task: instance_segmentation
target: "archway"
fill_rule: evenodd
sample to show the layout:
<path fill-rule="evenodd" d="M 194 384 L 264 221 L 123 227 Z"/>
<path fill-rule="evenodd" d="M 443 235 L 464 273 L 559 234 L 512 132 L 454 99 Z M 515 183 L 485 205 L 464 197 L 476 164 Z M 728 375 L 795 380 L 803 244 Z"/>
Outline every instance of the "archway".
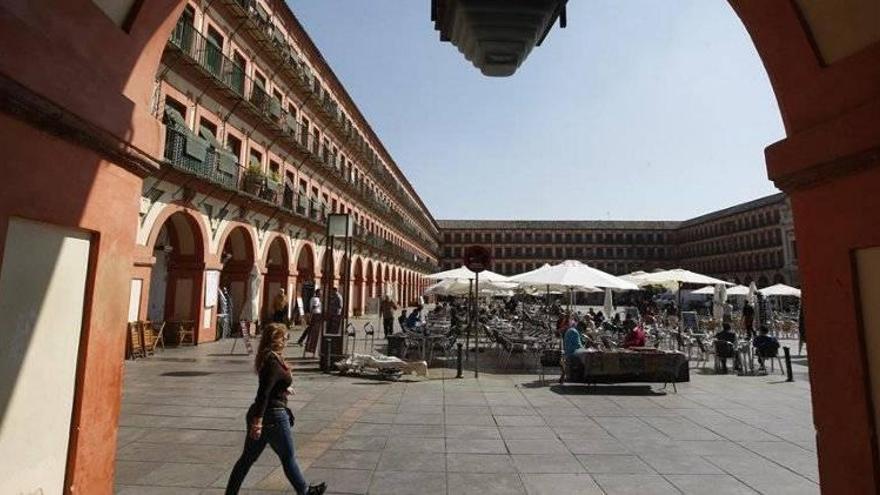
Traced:
<path fill-rule="evenodd" d="M 251 292 L 250 281 L 255 264 L 254 246 L 251 235 L 245 227 L 235 226 L 227 234 L 221 248 L 221 261 L 223 265 L 220 276 L 220 288 L 228 299 L 231 328 L 235 331 L 240 320 L 254 320 L 260 316 L 251 314 L 251 299 L 253 295 Z"/>
<path fill-rule="evenodd" d="M 372 260 L 368 260 L 366 264 L 365 285 L 365 297 L 370 298 L 376 297 L 374 271 L 374 265 Z"/>
<path fill-rule="evenodd" d="M 809 327 L 841 329 L 833 334 L 810 333 L 814 349 L 811 371 L 823 486 L 829 491 L 875 492 L 879 483 L 869 363 L 858 291 L 837 288 L 859 286 L 852 258 L 854 249 L 880 245 L 878 198 L 872 193 L 880 179 L 875 152 L 879 145 L 880 44 L 871 38 L 840 34 L 862 24 L 849 6 L 876 5 L 869 1 L 832 5 L 824 17 L 807 8 L 817 2 L 729 0 L 752 37 L 770 75 L 786 125 L 787 137 L 766 150 L 770 175 L 792 198 Z M 106 2 L 86 2 L 75 25 L 55 21 L 69 6 L 61 0 L 38 2 L 9 2 L 2 4 L 0 39 L 10 56 L 0 59 L 0 71 L 14 83 L 12 101 L 24 103 L 0 123 L 9 165 L 0 202 L 0 225 L 16 215 L 97 233 L 103 242 L 93 255 L 98 267 L 108 260 L 119 267 L 134 260 L 133 229 L 121 219 L 138 218 L 137 204 L 128 197 L 140 193 L 141 178 L 156 168 L 141 155 L 161 156 L 160 124 L 149 114 L 154 78 L 163 47 L 185 3 L 181 0 L 165 2 L 127 2 L 109 16 L 102 11 Z M 84 317 L 85 363 L 81 363 L 71 431 L 68 484 L 85 493 L 107 491 L 111 477 L 105 463 L 113 458 L 113 439 L 117 410 L 105 405 L 119 395 L 120 369 L 90 364 L 113 361 L 123 336 L 110 334 L 126 322 L 118 295 L 127 293 L 131 277 L 123 270 L 97 270 L 86 294 L 91 303 Z M 65 176 L 66 195 L 38 185 L 46 177 Z M 101 424 L 105 427 L 82 428 L 78 418 Z M 68 90 L 82 85 L 94 88 L 88 95 Z M 72 122 L 83 124 L 73 132 L 57 127 Z M 44 119 L 48 108 L 65 118 Z M 6 228 L 0 228 L 0 246 L 5 240 Z M 76 28 L 86 24 L 95 27 L 85 32 Z M 119 219 L 106 218 L 109 207 Z M 63 167 L 55 158 L 65 156 Z M 64 78 L 51 77 L 63 70 Z"/>
<path fill-rule="evenodd" d="M 357 258 L 354 263 L 352 274 L 353 291 L 351 310 L 353 315 L 358 316 L 362 315 L 364 312 L 364 283 L 363 264 L 361 259 Z"/>
<path fill-rule="evenodd" d="M 276 236 L 271 242 L 267 251 L 265 260 L 266 272 L 263 284 L 263 290 L 261 316 L 263 320 L 268 321 L 271 319 L 273 309 L 271 304 L 281 288 L 288 290 L 288 283 L 290 272 L 289 253 L 287 244 L 285 240 L 282 236 Z M 288 294 L 288 302 L 291 296 Z"/>
<path fill-rule="evenodd" d="M 386 278 L 384 274 L 385 271 L 380 263 L 377 262 L 375 272 L 375 297 L 381 298 L 385 295 L 384 286 L 383 282 Z"/>
<path fill-rule="evenodd" d="M 187 337 L 191 343 L 198 342 L 198 329 L 201 325 L 200 316 L 203 276 L 205 266 L 203 240 L 197 221 L 189 214 L 182 212 L 175 212 L 160 225 L 152 249 L 155 259 L 150 275 L 147 309 L 147 319 L 154 321 L 165 321 L 170 330 L 172 323 L 182 324 L 192 329 L 193 333 Z M 169 330 L 166 335 L 166 340 L 170 343 L 177 343 L 179 333 Z"/>
<path fill-rule="evenodd" d="M 329 249 L 324 251 L 321 263 L 321 277 L 320 288 L 323 294 L 328 294 L 330 289 L 336 284 L 335 275 L 336 272 L 334 259 Z"/>
<path fill-rule="evenodd" d="M 296 267 L 297 273 L 296 287 L 294 293 L 294 297 L 299 297 L 297 304 L 302 304 L 303 313 L 309 313 L 309 302 L 314 294 L 315 286 L 315 256 L 314 251 L 310 244 L 303 244 L 298 254 Z"/>

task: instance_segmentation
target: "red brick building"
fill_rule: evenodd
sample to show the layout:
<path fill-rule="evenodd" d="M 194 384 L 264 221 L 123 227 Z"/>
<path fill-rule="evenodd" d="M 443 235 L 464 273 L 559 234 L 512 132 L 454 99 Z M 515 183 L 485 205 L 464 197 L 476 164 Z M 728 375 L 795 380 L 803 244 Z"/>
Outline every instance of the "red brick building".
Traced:
<path fill-rule="evenodd" d="M 460 266 L 464 246 L 481 244 L 491 248 L 493 255 L 493 270 L 508 275 L 535 269 L 546 263 L 554 264 L 566 259 L 578 259 L 607 272 L 620 275 L 639 270 L 647 271 L 658 268 L 683 267 L 746 285 L 754 280 L 761 287 L 780 282 L 797 285 L 799 281 L 790 205 L 784 195 L 779 193 L 684 221 L 504 221 L 482 220 L 440 220 L 442 246 L 441 265 L 447 269 Z"/>

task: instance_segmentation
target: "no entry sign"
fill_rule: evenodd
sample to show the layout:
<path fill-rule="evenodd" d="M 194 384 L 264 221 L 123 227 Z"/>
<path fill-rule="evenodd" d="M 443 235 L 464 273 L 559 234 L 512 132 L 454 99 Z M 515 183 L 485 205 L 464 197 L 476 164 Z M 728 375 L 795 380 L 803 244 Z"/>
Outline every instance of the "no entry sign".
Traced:
<path fill-rule="evenodd" d="M 463 263 L 468 269 L 476 273 L 482 272 L 490 267 L 491 263 L 491 251 L 486 247 L 478 245 L 465 247 Z"/>

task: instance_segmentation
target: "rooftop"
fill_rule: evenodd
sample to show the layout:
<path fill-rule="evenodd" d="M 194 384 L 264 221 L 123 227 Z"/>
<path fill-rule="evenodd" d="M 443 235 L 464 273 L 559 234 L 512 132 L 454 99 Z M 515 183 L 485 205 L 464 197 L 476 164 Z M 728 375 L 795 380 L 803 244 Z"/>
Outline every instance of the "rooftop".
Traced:
<path fill-rule="evenodd" d="M 764 207 L 786 201 L 784 193 L 777 193 L 682 221 L 674 221 L 582 220 L 460 220 L 454 219 L 436 220 L 442 230 L 484 229 L 488 230 L 525 229 L 535 230 L 544 229 L 555 229 L 564 230 L 587 229 L 600 230 L 604 229 L 639 230 L 673 230 L 706 222 Z"/>

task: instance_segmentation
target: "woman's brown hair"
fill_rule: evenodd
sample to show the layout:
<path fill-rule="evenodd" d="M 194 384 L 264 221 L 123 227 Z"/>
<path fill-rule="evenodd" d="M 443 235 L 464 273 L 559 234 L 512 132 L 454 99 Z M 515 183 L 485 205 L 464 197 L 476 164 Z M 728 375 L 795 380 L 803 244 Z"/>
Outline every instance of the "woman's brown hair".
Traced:
<path fill-rule="evenodd" d="M 279 354 L 283 351 L 288 330 L 285 325 L 278 323 L 267 324 L 263 329 L 257 352 L 256 353 L 254 367 L 258 374 L 270 352 L 274 352 Z"/>

